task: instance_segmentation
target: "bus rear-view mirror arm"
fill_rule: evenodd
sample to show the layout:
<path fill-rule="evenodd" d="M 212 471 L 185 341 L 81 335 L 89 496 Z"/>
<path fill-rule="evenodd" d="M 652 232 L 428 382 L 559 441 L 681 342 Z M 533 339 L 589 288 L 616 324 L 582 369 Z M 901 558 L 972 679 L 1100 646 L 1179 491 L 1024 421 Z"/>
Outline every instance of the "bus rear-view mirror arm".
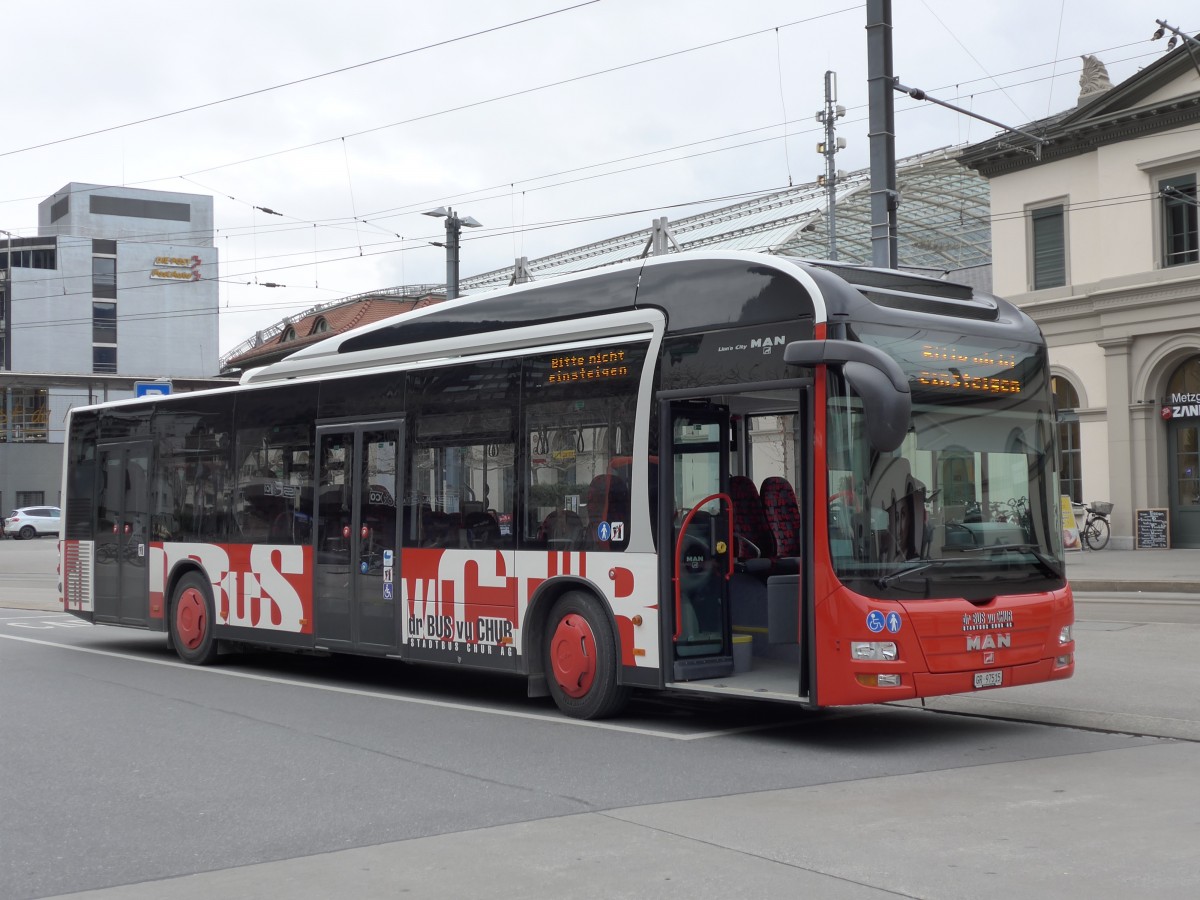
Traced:
<path fill-rule="evenodd" d="M 897 363 L 878 348 L 853 341 L 830 339 L 792 342 L 786 346 L 784 353 L 785 363 L 796 366 L 839 365 L 846 380 L 863 401 L 867 437 L 873 447 L 881 452 L 892 452 L 900 446 L 908 430 L 911 414 L 911 394 L 907 379 Z"/>

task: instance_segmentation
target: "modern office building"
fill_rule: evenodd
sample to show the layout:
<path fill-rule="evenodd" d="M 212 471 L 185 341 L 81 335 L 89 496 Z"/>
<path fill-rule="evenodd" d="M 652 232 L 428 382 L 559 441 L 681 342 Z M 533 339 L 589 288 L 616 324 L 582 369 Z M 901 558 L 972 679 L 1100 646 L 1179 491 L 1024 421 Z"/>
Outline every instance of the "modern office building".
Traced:
<path fill-rule="evenodd" d="M 59 503 L 62 431 L 66 411 L 72 406 L 133 395 L 151 382 L 180 390 L 225 383 L 215 379 L 218 369 L 218 260 L 213 238 L 213 200 L 208 196 L 71 182 L 38 205 L 38 234 L 34 237 L 0 234 L 0 516 L 16 506 Z"/>

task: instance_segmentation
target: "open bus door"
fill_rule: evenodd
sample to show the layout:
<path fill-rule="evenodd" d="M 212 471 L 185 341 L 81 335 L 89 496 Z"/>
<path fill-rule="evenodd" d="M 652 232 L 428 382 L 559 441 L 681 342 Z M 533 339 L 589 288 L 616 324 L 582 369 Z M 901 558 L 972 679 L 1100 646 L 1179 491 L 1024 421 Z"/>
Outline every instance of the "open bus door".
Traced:
<path fill-rule="evenodd" d="M 94 564 L 94 621 L 146 627 L 149 620 L 149 589 L 148 568 L 150 517 L 150 501 L 148 480 L 150 443 L 146 441 L 123 441 L 98 444 L 96 461 L 98 478 L 94 508 L 93 533 L 95 537 Z"/>
<path fill-rule="evenodd" d="M 813 431 L 811 381 L 803 378 L 758 385 L 752 390 L 721 394 L 721 402 L 675 399 L 664 402 L 662 453 L 664 470 L 659 492 L 673 498 L 661 521 L 671 518 L 671 543 L 660 542 L 673 668 L 669 677 L 675 688 L 814 703 L 813 566 L 814 525 L 811 508 Z"/>
<path fill-rule="evenodd" d="M 706 403 L 678 402 L 670 404 L 669 450 L 665 475 L 670 486 L 672 521 L 669 560 L 674 626 L 673 679 L 683 681 L 724 676 L 733 671 L 728 585 L 732 569 L 732 511 L 728 493 L 728 456 L 730 420 L 728 408 Z"/>

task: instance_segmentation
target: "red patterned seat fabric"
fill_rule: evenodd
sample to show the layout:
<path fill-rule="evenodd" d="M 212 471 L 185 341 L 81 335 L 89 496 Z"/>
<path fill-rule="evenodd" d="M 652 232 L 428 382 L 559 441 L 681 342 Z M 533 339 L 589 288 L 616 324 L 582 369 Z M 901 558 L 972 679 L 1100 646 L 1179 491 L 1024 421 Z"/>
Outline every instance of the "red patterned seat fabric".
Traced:
<path fill-rule="evenodd" d="M 752 480 L 746 476 L 734 475 L 729 479 L 729 491 L 733 506 L 734 532 L 736 537 L 746 539 L 735 541 L 735 551 L 738 559 L 753 558 L 759 556 L 767 558 L 775 555 L 775 541 L 765 514 L 759 493 Z M 745 541 L 749 541 L 758 549 L 758 553 L 746 545 Z"/>
<path fill-rule="evenodd" d="M 800 540 L 801 518 L 795 493 L 790 483 L 782 477 L 772 476 L 762 481 L 761 498 L 765 515 L 776 544 L 776 552 L 779 557 L 794 557 L 800 555 Z"/>

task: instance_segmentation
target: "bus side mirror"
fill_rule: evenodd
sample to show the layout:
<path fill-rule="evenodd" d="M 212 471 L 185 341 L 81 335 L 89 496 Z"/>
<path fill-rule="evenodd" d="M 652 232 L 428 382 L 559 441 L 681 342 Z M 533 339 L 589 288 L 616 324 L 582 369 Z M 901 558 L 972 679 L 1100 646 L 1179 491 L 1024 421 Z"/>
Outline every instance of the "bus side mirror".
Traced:
<path fill-rule="evenodd" d="M 908 430 L 911 416 L 911 394 L 907 380 L 898 364 L 878 348 L 857 342 L 831 339 L 792 342 L 785 348 L 784 359 L 787 364 L 796 366 L 839 365 L 849 384 L 862 399 L 864 405 L 866 434 L 873 448 L 884 453 L 892 452 L 900 446 Z"/>

